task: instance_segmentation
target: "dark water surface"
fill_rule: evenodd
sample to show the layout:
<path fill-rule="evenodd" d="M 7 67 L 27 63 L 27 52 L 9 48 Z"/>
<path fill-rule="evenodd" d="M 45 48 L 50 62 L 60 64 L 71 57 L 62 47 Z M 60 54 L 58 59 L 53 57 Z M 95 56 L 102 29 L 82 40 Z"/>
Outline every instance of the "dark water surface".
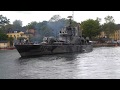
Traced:
<path fill-rule="evenodd" d="M 27 58 L 21 58 L 19 54 L 16 50 L 0 50 L 0 79 L 120 79 L 120 47 L 102 47 L 98 48 L 94 48 L 92 52 L 88 53 L 76 54 L 64 54 L 45 56 L 41 57 Z"/>

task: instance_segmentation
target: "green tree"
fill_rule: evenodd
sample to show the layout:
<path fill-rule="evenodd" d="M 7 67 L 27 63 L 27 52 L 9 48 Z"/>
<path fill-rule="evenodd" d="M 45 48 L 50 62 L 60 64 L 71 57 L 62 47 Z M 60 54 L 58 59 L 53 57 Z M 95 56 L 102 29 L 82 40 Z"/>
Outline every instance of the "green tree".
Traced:
<path fill-rule="evenodd" d="M 5 27 L 6 31 L 8 29 L 12 29 L 13 25 L 12 24 L 9 24 L 5 25 Z"/>
<path fill-rule="evenodd" d="M 26 25 L 26 28 L 29 29 L 35 29 L 35 26 L 38 24 L 36 23 L 38 22 L 34 21 L 30 23 L 27 24 L 29 25 Z"/>
<path fill-rule="evenodd" d="M 15 20 L 14 22 L 13 20 L 13 25 L 12 29 L 16 31 L 22 31 L 23 30 L 22 25 L 22 21 L 20 20 Z"/>
<path fill-rule="evenodd" d="M 13 25 L 20 27 L 22 27 L 22 21 L 20 20 L 15 20 L 14 22 L 13 20 Z"/>
<path fill-rule="evenodd" d="M 1 33 L 5 33 L 5 26 L 9 24 L 10 22 L 8 18 L 7 20 L 7 17 L 2 16 L 4 15 L 0 15 L 0 29 Z"/>
<path fill-rule="evenodd" d="M 26 31 L 26 27 L 22 27 L 22 21 L 20 20 L 16 20 L 14 21 L 13 22 L 12 27 L 10 31 L 14 31 L 21 32 L 19 31 L 25 32 Z M 9 31 L 9 30 L 8 29 L 8 31 Z"/>
<path fill-rule="evenodd" d="M 81 27 L 83 31 L 82 31 L 84 36 L 86 37 L 90 37 L 88 38 L 92 39 L 98 35 L 100 34 L 100 24 L 99 20 L 95 19 L 97 20 L 89 19 L 85 21 L 84 20 L 81 24 Z"/>
<path fill-rule="evenodd" d="M 5 25 L 9 24 L 10 20 L 9 22 L 9 19 L 8 19 L 2 15 L 0 15 L 0 41 L 5 40 L 7 40 L 8 37 L 7 36 L 5 33 Z"/>
<path fill-rule="evenodd" d="M 6 39 L 10 42 L 10 46 L 13 46 L 13 42 L 14 38 L 13 37 L 9 37 Z"/>
<path fill-rule="evenodd" d="M 8 40 L 6 39 L 8 38 L 6 34 L 5 34 L 0 31 L 0 41 L 4 40 Z"/>
<path fill-rule="evenodd" d="M 114 24 L 115 21 L 113 17 L 108 15 L 108 16 L 104 18 L 106 23 L 113 22 Z"/>
<path fill-rule="evenodd" d="M 48 21 L 53 22 L 57 21 L 61 19 L 61 16 L 59 15 L 53 15 L 55 16 L 51 17 L 52 18 Z"/>
<path fill-rule="evenodd" d="M 6 25 L 7 23 L 8 25 L 10 21 L 8 20 L 10 19 L 8 19 L 2 15 L 0 15 L 0 27 Z"/>
<path fill-rule="evenodd" d="M 97 17 L 96 20 L 99 22 L 101 22 L 101 18 Z"/>
<path fill-rule="evenodd" d="M 4 26 L 4 32 L 7 33 L 8 33 L 9 30 L 12 30 L 13 26 L 12 24 L 8 24 Z"/>
<path fill-rule="evenodd" d="M 108 16 L 104 18 L 105 20 L 105 22 L 102 26 L 102 30 L 104 31 L 108 38 L 109 38 L 110 35 L 114 33 L 117 29 L 117 25 L 114 23 L 115 21 L 112 16 Z"/>

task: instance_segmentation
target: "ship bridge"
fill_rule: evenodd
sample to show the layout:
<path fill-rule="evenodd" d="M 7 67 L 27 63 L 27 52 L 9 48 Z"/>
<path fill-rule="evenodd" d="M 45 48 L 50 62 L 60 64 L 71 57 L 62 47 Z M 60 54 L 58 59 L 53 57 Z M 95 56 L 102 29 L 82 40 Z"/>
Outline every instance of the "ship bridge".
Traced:
<path fill-rule="evenodd" d="M 81 34 L 80 30 L 81 32 L 80 28 L 80 24 L 79 23 L 77 27 L 72 27 L 71 24 L 71 20 L 72 16 L 69 16 L 70 20 L 69 18 L 69 22 L 70 22 L 68 27 L 64 27 L 61 31 L 60 29 L 59 36 L 59 40 L 63 41 L 67 43 L 70 43 L 74 37 L 78 37 L 82 36 L 82 32 Z"/>

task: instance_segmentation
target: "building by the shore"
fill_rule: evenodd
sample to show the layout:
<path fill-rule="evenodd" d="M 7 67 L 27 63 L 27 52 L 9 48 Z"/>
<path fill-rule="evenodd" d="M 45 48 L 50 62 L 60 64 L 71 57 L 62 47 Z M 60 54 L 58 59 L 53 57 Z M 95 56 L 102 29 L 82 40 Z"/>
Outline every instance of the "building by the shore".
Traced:
<path fill-rule="evenodd" d="M 26 33 L 32 36 L 35 36 L 36 32 L 36 30 L 34 29 L 28 29 L 27 28 Z"/>
<path fill-rule="evenodd" d="M 30 39 L 28 38 L 30 37 L 23 32 L 21 31 L 17 32 L 19 31 L 13 31 L 15 32 L 11 32 L 7 33 L 8 38 L 9 37 L 13 37 L 16 41 L 17 40 L 20 38 Z"/>
<path fill-rule="evenodd" d="M 13 37 L 15 39 L 13 40 L 18 40 L 19 38 L 23 38 L 29 40 L 30 37 L 34 37 L 35 35 L 35 30 L 34 29 L 30 29 L 25 31 L 20 31 L 12 30 L 7 32 L 7 36 L 9 37 Z"/>
<path fill-rule="evenodd" d="M 11 30 L 8 30 L 6 34 L 7 34 L 8 37 L 12 37 L 13 39 L 13 45 L 12 43 L 13 47 L 15 43 L 23 42 L 24 44 L 24 41 L 28 40 L 26 41 L 30 42 L 30 39 L 35 36 L 35 30 L 34 29 L 22 30 L 15 30 L 9 29 Z"/>
<path fill-rule="evenodd" d="M 114 33 L 109 36 L 110 39 L 111 37 L 111 39 L 116 41 L 119 40 L 120 40 L 120 25 L 119 23 L 118 26 L 119 29 L 114 32 Z M 106 36 L 105 32 L 102 31 L 99 36 L 101 38 L 106 37 Z"/>
<path fill-rule="evenodd" d="M 0 41 L 0 48 L 6 48 L 10 47 L 10 42 L 8 41 Z"/>

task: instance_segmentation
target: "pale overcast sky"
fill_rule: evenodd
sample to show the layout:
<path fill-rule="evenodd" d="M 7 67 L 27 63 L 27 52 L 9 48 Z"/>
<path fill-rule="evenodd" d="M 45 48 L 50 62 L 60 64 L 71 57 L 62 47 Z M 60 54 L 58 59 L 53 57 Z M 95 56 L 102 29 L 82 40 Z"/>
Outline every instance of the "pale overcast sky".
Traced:
<path fill-rule="evenodd" d="M 3 14 L 1 15 L 5 16 L 9 19 L 10 19 L 11 24 L 14 20 L 21 20 L 23 22 L 23 26 L 24 26 L 33 21 L 42 22 L 44 20 L 48 21 L 53 15 L 59 15 L 63 18 L 67 18 L 67 16 L 71 16 L 72 15 L 72 11 L 0 11 L 0 15 Z M 115 23 L 118 24 L 120 24 L 120 11 L 74 11 L 74 20 L 80 23 L 80 22 L 85 20 L 88 19 L 96 19 L 98 17 L 102 19 L 101 23 L 104 23 L 104 18 L 109 15 L 112 16 L 113 16 L 114 20 L 115 18 Z"/>

